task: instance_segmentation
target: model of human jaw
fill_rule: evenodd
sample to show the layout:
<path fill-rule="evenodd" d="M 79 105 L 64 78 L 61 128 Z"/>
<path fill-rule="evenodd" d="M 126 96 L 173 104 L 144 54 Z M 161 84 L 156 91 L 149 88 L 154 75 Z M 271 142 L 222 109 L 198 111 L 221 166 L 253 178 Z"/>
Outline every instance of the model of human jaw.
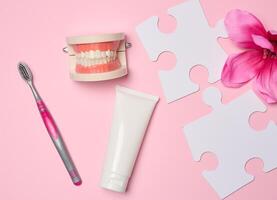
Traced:
<path fill-rule="evenodd" d="M 73 48 L 76 53 L 76 72 L 79 73 L 98 73 L 111 71 L 117 69 L 120 65 L 120 63 L 117 56 L 117 52 L 119 45 L 120 41 L 115 41 L 113 42 L 104 42 L 100 43 L 84 44 L 78 44 L 73 46 Z"/>
<path fill-rule="evenodd" d="M 68 50 L 69 55 L 70 59 L 70 75 L 73 80 L 82 81 L 95 81 L 112 79 L 116 78 L 121 77 L 127 74 L 127 69 L 125 41 L 125 36 L 121 32 L 116 34 L 107 34 L 84 36 L 79 36 L 71 37 L 67 38 Z"/>

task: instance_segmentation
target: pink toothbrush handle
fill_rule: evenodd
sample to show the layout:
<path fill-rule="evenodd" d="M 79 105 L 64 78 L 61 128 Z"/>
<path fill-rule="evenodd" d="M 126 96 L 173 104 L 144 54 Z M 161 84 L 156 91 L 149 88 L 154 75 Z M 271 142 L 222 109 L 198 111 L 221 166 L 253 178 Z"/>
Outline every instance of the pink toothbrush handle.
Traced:
<path fill-rule="evenodd" d="M 80 185 L 82 181 L 76 168 L 73 162 L 65 145 L 63 141 L 57 126 L 56 125 L 50 113 L 42 100 L 37 100 L 37 105 L 46 128 L 58 152 L 63 161 L 64 164 L 72 180 L 75 185 Z"/>
<path fill-rule="evenodd" d="M 46 106 L 42 100 L 38 100 L 37 103 L 38 108 L 40 112 L 42 118 L 44 122 L 46 128 L 49 134 L 52 139 L 57 139 L 60 135 L 59 131 L 54 121 L 54 120 L 51 115 Z"/>

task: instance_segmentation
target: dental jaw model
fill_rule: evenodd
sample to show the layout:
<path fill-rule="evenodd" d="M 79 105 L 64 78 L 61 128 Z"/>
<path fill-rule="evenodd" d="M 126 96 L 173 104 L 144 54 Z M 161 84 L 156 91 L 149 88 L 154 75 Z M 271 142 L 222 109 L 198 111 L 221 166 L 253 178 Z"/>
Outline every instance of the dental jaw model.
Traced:
<path fill-rule="evenodd" d="M 79 73 L 98 73 L 111 71 L 117 69 L 120 65 L 119 61 L 117 57 L 117 51 L 116 51 L 119 45 L 118 41 L 114 42 L 108 42 L 92 44 L 83 44 L 75 45 L 73 48 L 76 53 L 76 72 Z"/>
<path fill-rule="evenodd" d="M 71 79 L 78 81 L 96 81 L 107 80 L 121 77 L 127 74 L 126 49 L 126 44 L 125 37 L 123 33 L 117 33 L 115 34 L 103 34 L 99 35 L 79 36 L 71 37 L 67 38 L 67 50 L 69 55 L 70 75 Z"/>

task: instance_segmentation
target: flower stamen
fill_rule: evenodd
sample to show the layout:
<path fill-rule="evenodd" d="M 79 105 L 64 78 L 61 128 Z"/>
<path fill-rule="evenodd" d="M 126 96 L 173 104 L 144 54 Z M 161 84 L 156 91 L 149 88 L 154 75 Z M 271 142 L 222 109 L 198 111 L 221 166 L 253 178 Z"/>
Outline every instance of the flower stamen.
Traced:
<path fill-rule="evenodd" d="M 272 59 L 276 59 L 277 58 L 277 54 L 276 53 L 271 51 L 268 49 L 263 49 L 263 59 L 272 58 Z"/>

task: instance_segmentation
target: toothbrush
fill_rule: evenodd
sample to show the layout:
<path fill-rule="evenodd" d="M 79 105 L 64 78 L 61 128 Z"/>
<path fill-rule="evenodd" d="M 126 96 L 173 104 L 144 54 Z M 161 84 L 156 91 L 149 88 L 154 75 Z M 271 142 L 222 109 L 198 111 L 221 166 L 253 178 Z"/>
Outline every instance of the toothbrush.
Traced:
<path fill-rule="evenodd" d="M 37 104 L 40 113 L 46 128 L 62 160 L 71 178 L 73 183 L 76 185 L 81 185 L 82 181 L 78 172 L 74 164 L 64 143 L 60 133 L 51 115 L 36 89 L 33 82 L 33 76 L 31 71 L 26 63 L 24 63 L 20 62 L 19 64 L 18 62 L 18 69 L 20 73 L 21 76 L 29 86 L 31 89 Z"/>

